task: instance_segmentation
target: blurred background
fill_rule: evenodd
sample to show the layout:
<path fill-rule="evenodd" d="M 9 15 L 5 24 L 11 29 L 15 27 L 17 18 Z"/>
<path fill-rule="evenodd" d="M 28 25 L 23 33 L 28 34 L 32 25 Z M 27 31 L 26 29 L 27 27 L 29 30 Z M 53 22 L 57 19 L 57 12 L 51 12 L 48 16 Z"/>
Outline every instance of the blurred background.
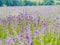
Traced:
<path fill-rule="evenodd" d="M 0 0 L 0 6 L 34 6 L 47 5 L 60 5 L 60 0 Z"/>

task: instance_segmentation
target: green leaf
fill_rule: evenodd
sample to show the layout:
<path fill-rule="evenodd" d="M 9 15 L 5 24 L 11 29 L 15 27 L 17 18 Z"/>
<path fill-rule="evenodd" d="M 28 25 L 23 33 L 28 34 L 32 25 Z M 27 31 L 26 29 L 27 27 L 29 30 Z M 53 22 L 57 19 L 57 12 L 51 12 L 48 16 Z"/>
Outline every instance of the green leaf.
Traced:
<path fill-rule="evenodd" d="M 57 45 L 60 45 L 60 37 L 57 41 Z"/>
<path fill-rule="evenodd" d="M 25 27 L 28 23 L 27 21 L 24 21 L 24 22 Z"/>
<path fill-rule="evenodd" d="M 34 30 L 34 26 L 32 25 L 30 26 L 30 30 L 34 31 L 32 30 Z"/>
<path fill-rule="evenodd" d="M 16 26 L 17 28 L 16 29 L 16 33 L 19 33 L 22 29 L 21 24 L 20 26 Z"/>
<path fill-rule="evenodd" d="M 55 45 L 55 38 L 52 38 L 50 43 L 52 44 L 50 45 Z"/>
<path fill-rule="evenodd" d="M 40 43 L 39 38 L 34 38 L 33 41 L 33 45 L 41 45 L 41 41 Z"/>
<path fill-rule="evenodd" d="M 0 30 L 0 39 L 4 39 L 7 38 L 7 34 L 8 33 L 4 32 L 4 30 Z"/>
<path fill-rule="evenodd" d="M 36 28 L 37 30 L 39 25 L 37 21 L 36 23 Z"/>
<path fill-rule="evenodd" d="M 6 26 L 6 28 L 12 36 L 14 35 L 13 28 L 8 26 Z"/>

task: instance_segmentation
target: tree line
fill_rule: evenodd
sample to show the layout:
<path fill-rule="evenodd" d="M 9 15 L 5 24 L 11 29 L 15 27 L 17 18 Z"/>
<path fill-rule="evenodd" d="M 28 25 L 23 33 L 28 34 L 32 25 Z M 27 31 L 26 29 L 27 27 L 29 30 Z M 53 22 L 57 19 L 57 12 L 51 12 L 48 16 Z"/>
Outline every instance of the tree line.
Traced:
<path fill-rule="evenodd" d="M 0 0 L 0 6 L 5 6 L 3 5 L 8 6 L 36 6 L 38 4 L 36 2 L 32 2 L 25 0 L 21 1 L 23 0 Z M 44 2 L 42 3 L 38 3 L 39 7 L 41 5 L 54 5 L 54 0 L 44 0 Z"/>

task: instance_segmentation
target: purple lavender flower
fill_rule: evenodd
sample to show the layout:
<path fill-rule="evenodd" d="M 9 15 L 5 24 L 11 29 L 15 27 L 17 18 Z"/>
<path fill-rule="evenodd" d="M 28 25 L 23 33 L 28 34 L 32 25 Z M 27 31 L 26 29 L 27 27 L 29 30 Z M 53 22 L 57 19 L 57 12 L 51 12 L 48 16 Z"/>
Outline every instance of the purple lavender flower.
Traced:
<path fill-rule="evenodd" d="M 29 45 L 30 45 L 32 41 L 31 40 L 31 36 L 29 32 L 30 31 L 26 29 L 25 31 L 24 29 L 24 33 L 26 36 L 27 41 Z"/>
<path fill-rule="evenodd" d="M 40 18 L 39 16 L 37 22 L 38 20 L 38 25 L 40 22 Z"/>
<path fill-rule="evenodd" d="M 34 45 L 32 43 L 29 45 Z"/>
<path fill-rule="evenodd" d="M 19 14 L 17 17 L 17 21 L 19 24 L 21 19 Z"/>
<path fill-rule="evenodd" d="M 46 31 L 46 26 L 47 26 L 45 21 L 43 24 L 44 31 L 45 29 Z"/>
<path fill-rule="evenodd" d="M 29 20 L 29 18 L 30 17 L 26 16 L 26 20 Z"/>
<path fill-rule="evenodd" d="M 10 37 L 9 36 L 6 40 L 7 45 L 11 45 L 13 43 L 13 39 Z"/>
<path fill-rule="evenodd" d="M 32 21 L 33 19 L 33 17 L 31 16 L 29 16 L 29 20 Z"/>
<path fill-rule="evenodd" d="M 27 33 L 26 37 L 29 44 L 30 45 L 31 43 L 31 38 Z"/>
<path fill-rule="evenodd" d="M 12 16 L 10 14 L 8 18 L 7 16 L 7 21 L 11 21 L 12 20 Z"/>
<path fill-rule="evenodd" d="M 34 33 L 35 33 L 35 37 L 39 37 L 38 36 L 40 32 L 40 30 L 35 30 Z"/>
<path fill-rule="evenodd" d="M 4 19 L 1 20 L 3 24 L 6 24 L 6 20 Z"/>
<path fill-rule="evenodd" d="M 46 27 L 46 22 L 45 23 L 44 21 L 43 26 Z"/>

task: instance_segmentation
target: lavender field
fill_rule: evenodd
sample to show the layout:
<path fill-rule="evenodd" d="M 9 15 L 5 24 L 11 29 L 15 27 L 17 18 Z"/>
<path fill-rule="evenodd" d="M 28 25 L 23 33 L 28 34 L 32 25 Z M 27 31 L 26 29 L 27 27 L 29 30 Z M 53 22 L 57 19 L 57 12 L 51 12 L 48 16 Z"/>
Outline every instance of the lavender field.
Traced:
<path fill-rule="evenodd" d="M 60 45 L 60 6 L 35 6 L 37 7 L 33 6 L 20 6 L 22 7 L 16 6 L 18 7 L 14 6 L 16 7 L 0 7 L 0 45 Z"/>

